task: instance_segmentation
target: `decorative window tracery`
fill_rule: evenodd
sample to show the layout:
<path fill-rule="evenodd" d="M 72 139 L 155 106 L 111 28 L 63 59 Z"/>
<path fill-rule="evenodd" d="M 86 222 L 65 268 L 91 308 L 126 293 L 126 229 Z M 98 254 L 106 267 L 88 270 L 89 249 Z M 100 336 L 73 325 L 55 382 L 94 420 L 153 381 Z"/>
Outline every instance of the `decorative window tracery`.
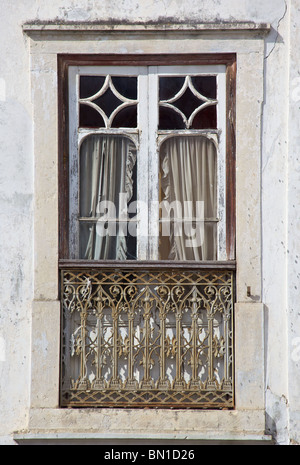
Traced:
<path fill-rule="evenodd" d="M 159 81 L 160 97 L 159 103 L 160 111 L 159 129 L 217 129 L 216 107 L 217 105 L 216 92 L 217 87 L 216 80 L 216 76 L 192 76 L 188 75 L 182 78 L 174 77 L 160 77 Z M 180 118 L 175 118 L 178 114 Z M 181 88 L 178 87 L 182 84 Z"/>
<path fill-rule="evenodd" d="M 112 127 L 137 127 L 137 78 L 128 76 L 115 76 L 108 75 L 104 76 L 80 76 L 80 89 L 79 96 L 80 112 L 79 123 L 80 127 L 102 127 L 109 129 Z"/>

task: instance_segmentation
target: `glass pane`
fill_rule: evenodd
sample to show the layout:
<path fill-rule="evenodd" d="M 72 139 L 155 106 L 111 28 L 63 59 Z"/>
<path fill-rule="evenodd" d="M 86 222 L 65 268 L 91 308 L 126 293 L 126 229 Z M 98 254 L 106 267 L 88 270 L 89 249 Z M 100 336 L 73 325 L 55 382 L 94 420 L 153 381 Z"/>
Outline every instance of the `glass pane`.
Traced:
<path fill-rule="evenodd" d="M 211 105 L 202 109 L 194 116 L 193 121 L 190 127 L 192 129 L 217 129 L 217 109 L 216 105 Z"/>
<path fill-rule="evenodd" d="M 195 76 L 191 78 L 194 86 L 197 91 L 202 95 L 207 98 L 212 99 L 216 99 L 217 95 L 216 76 Z"/>
<path fill-rule="evenodd" d="M 167 139 L 162 145 L 160 151 L 160 196 L 161 200 L 160 217 L 160 237 L 159 254 L 161 259 L 188 260 L 212 260 L 217 259 L 217 154 L 214 142 L 202 136 L 177 136 Z"/>
<path fill-rule="evenodd" d="M 95 104 L 103 110 L 107 117 L 109 117 L 114 110 L 123 103 L 120 99 L 116 97 L 110 89 L 107 89 L 105 93 L 99 97 L 92 101 Z"/>
<path fill-rule="evenodd" d="M 102 87 L 105 81 L 105 76 L 80 76 L 80 80 L 79 97 L 80 99 L 85 98 L 91 97 L 97 93 Z"/>
<path fill-rule="evenodd" d="M 136 234 L 132 232 L 135 228 L 135 219 L 128 213 L 129 203 L 134 201 L 137 197 L 136 188 L 136 148 L 134 144 L 128 137 L 117 135 L 91 135 L 83 141 L 80 151 L 80 166 L 79 201 L 80 229 L 79 233 L 80 253 L 80 258 L 91 259 L 136 259 Z"/>
<path fill-rule="evenodd" d="M 136 128 L 137 126 L 137 105 L 133 105 L 133 106 L 126 107 L 120 110 L 115 116 L 112 122 L 112 127 L 115 128 Z"/>
<path fill-rule="evenodd" d="M 113 77 L 112 78 L 112 82 L 117 91 L 123 96 L 127 99 L 137 100 L 137 77 L 119 76 L 115 76 Z"/>
<path fill-rule="evenodd" d="M 88 223 L 90 222 L 80 222 L 80 258 L 94 260 L 101 259 L 112 260 L 123 259 L 136 260 L 136 237 L 128 234 L 128 228 L 127 223 L 109 222 L 103 222 L 99 220 L 98 222 Z"/>
<path fill-rule="evenodd" d="M 181 115 L 171 108 L 160 106 L 159 111 L 159 129 L 163 130 L 178 129 L 186 129 L 186 126 L 183 119 Z"/>
<path fill-rule="evenodd" d="M 160 101 L 164 100 L 168 100 L 172 98 L 179 92 L 182 87 L 184 83 L 185 79 L 184 77 L 160 77 L 159 80 L 159 99 Z"/>
<path fill-rule="evenodd" d="M 105 127 L 105 124 L 103 119 L 101 115 L 97 110 L 86 104 L 80 104 L 79 113 L 79 127 L 92 128 L 101 128 Z"/>
<path fill-rule="evenodd" d="M 159 258 L 162 260 L 217 260 L 215 246 L 217 235 L 217 223 L 194 223 L 190 229 L 186 226 L 170 222 L 170 231 L 176 230 L 179 237 L 183 237 L 184 243 L 193 243 L 193 238 L 195 238 L 194 243 L 196 247 L 191 246 L 185 247 L 184 254 L 180 254 L 180 248 L 177 257 L 174 253 L 175 246 L 172 242 L 170 236 L 161 234 L 159 246 Z M 207 242 L 205 255 L 203 257 L 201 247 L 197 246 L 202 240 L 196 237 L 200 237 L 200 234 L 207 238 L 210 236 L 211 240 Z M 177 237 L 173 241 L 180 241 Z"/>
<path fill-rule="evenodd" d="M 186 89 L 183 95 L 172 104 L 177 107 L 186 117 L 188 119 L 191 115 L 195 109 L 199 108 L 204 102 L 204 101 L 196 97 L 189 88 L 187 89 Z"/>

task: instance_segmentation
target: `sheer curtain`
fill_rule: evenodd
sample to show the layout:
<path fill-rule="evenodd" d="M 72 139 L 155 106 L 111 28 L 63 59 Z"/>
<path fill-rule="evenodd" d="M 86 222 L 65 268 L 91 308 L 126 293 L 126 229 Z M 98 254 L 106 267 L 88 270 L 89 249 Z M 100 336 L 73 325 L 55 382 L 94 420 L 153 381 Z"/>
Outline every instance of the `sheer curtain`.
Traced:
<path fill-rule="evenodd" d="M 126 205 L 132 199 L 134 191 L 134 183 L 133 176 L 136 159 L 136 150 L 132 141 L 128 138 L 122 136 L 102 135 L 93 135 L 85 138 L 80 151 L 80 193 L 79 198 L 80 220 L 80 258 L 89 259 L 127 259 L 126 222 Z M 123 217 L 123 223 L 119 220 Z"/>
<path fill-rule="evenodd" d="M 217 211 L 217 157 L 215 145 L 213 141 L 202 136 L 176 136 L 166 140 L 162 145 L 160 152 L 161 186 L 161 201 L 166 206 L 163 210 L 163 216 L 167 216 L 168 218 L 161 217 L 160 257 L 164 259 L 185 260 L 211 260 L 216 259 L 217 241 L 217 225 L 216 221 Z M 170 223 L 169 236 L 167 238 L 165 223 L 169 217 Z"/>

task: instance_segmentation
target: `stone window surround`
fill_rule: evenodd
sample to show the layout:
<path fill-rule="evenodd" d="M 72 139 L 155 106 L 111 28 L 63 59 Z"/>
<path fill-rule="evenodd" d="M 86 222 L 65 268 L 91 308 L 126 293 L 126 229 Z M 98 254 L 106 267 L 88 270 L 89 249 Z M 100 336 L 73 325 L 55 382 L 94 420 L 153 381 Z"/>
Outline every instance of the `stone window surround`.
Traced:
<path fill-rule="evenodd" d="M 261 300 L 261 186 L 260 178 L 261 136 L 261 118 L 263 98 L 264 55 L 264 36 L 271 28 L 266 24 L 244 23 L 149 25 L 74 24 L 31 23 L 23 26 L 30 56 L 34 134 L 34 193 L 35 197 L 34 224 L 34 299 L 32 305 L 32 338 L 31 395 L 27 431 L 15 435 L 15 441 L 34 443 L 53 440 L 63 442 L 80 438 L 93 442 L 130 440 L 135 442 L 160 440 L 221 441 L 252 441 L 269 439 L 265 436 L 264 327 L 264 306 Z M 58 294 L 58 156 L 57 54 L 112 54 L 135 54 L 186 53 L 187 49 L 191 53 L 236 53 L 237 59 L 236 130 L 236 258 L 237 262 L 235 320 L 235 410 L 197 410 L 63 409 L 59 407 L 60 305 Z"/>

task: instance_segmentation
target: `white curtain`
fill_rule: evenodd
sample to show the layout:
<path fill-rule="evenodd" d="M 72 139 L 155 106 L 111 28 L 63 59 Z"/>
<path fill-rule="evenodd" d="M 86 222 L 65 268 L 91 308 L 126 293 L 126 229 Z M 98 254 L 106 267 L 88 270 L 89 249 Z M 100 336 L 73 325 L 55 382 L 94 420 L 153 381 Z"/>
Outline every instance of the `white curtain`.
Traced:
<path fill-rule="evenodd" d="M 174 206 L 171 211 L 164 209 L 164 213 L 173 215 L 170 224 L 169 237 L 164 236 L 166 229 L 161 233 L 160 242 L 160 257 L 165 259 L 184 260 L 211 260 L 216 259 L 217 241 L 217 229 L 215 220 L 217 215 L 217 161 L 216 148 L 214 142 L 202 136 L 177 136 L 168 139 L 163 143 L 160 152 L 161 174 L 161 187 L 163 204 Z M 161 228 L 166 225 L 163 218 Z"/>
<path fill-rule="evenodd" d="M 109 135 L 105 136 L 93 135 L 85 139 L 80 150 L 80 229 L 80 258 L 91 259 L 127 259 L 126 230 L 122 229 L 122 222 L 114 221 L 120 218 L 124 213 L 123 209 L 133 196 L 133 170 L 136 160 L 136 152 L 134 144 L 128 137 Z M 111 221 L 103 221 L 104 217 L 110 217 Z M 123 198 L 126 202 L 119 201 Z M 123 225 L 126 228 L 126 221 Z"/>

